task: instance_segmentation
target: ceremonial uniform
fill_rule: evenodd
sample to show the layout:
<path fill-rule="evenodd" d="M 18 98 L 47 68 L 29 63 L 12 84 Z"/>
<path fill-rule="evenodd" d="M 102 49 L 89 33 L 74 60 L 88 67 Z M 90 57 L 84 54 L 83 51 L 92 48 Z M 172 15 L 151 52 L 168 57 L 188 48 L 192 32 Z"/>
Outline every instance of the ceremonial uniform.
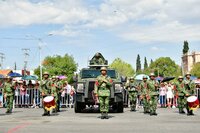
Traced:
<path fill-rule="evenodd" d="M 195 86 L 194 80 L 193 82 L 190 78 L 191 74 L 189 73 L 188 73 L 184 76 L 186 76 L 186 79 L 184 81 L 185 89 L 187 93 L 187 96 L 192 96 L 196 95 Z M 187 115 L 194 115 L 193 112 L 193 110 L 188 107 L 190 106 L 186 105 L 187 113 Z"/>
<path fill-rule="evenodd" d="M 159 85 L 158 81 L 156 81 L 153 77 L 151 80 L 151 76 L 152 77 L 156 76 L 154 74 L 150 74 L 150 78 L 148 81 L 149 90 L 148 94 L 150 97 L 149 106 L 150 104 L 150 115 L 157 115 L 156 111 L 157 107 L 159 93 L 158 92 L 158 85 Z"/>
<path fill-rule="evenodd" d="M 55 113 L 56 112 L 58 111 L 58 92 L 59 94 L 57 87 L 57 83 L 55 79 L 57 78 L 55 77 L 52 78 L 51 87 L 51 93 L 54 98 L 56 105 Z"/>
<path fill-rule="evenodd" d="M 109 102 L 110 92 L 110 88 L 112 84 L 112 81 L 110 77 L 105 74 L 106 75 L 101 74 L 103 75 L 98 76 L 95 84 L 95 89 L 94 93 L 98 95 L 100 107 L 100 111 L 102 114 L 101 118 L 104 119 L 104 118 L 108 119 L 108 115 L 107 114 L 109 111 Z M 101 73 L 103 71 L 107 71 L 105 67 L 102 67 L 101 69 Z"/>
<path fill-rule="evenodd" d="M 186 106 L 187 101 L 186 103 L 186 97 L 187 93 L 185 89 L 185 86 L 183 81 L 183 77 L 181 76 L 178 77 L 178 82 L 175 83 L 175 89 L 177 96 L 178 94 L 178 100 L 177 98 L 179 113 L 181 114 L 185 114 L 184 109 Z"/>
<path fill-rule="evenodd" d="M 126 89 L 128 90 L 129 94 L 130 103 L 131 111 L 136 111 L 136 107 L 138 92 L 137 85 L 134 81 L 134 79 L 132 76 L 130 79 L 130 83 L 129 81 L 126 85 Z"/>
<path fill-rule="evenodd" d="M 150 98 L 148 94 L 149 90 L 147 81 L 147 77 L 145 76 L 144 75 L 143 80 L 140 84 L 141 94 L 141 98 L 143 101 L 143 106 L 145 115 L 146 113 L 150 113 L 150 109 L 149 104 Z"/>
<path fill-rule="evenodd" d="M 51 86 L 52 88 L 51 84 L 52 86 L 50 79 L 47 78 L 49 77 L 45 78 L 45 79 L 41 81 L 40 87 L 40 91 L 42 94 L 42 96 L 43 100 L 46 96 L 50 96 L 51 94 Z M 50 111 L 49 111 L 46 109 L 45 108 L 43 104 L 44 113 L 43 116 L 50 115 Z M 50 75 L 46 72 L 42 75 L 45 76 L 43 75 L 48 75 L 48 76 Z"/>
<path fill-rule="evenodd" d="M 4 96 L 6 99 L 7 105 L 7 109 L 6 113 L 12 113 L 13 106 L 14 94 L 14 90 L 15 92 L 14 86 L 11 82 L 11 81 L 10 77 L 5 77 L 10 80 L 8 81 L 10 82 L 5 82 L 3 91 L 4 95 Z"/>

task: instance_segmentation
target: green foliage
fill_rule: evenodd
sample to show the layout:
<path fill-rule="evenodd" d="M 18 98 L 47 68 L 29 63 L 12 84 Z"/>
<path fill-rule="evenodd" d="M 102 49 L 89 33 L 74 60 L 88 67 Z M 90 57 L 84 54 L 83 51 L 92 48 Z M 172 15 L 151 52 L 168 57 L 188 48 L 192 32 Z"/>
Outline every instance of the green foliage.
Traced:
<path fill-rule="evenodd" d="M 157 77 L 159 75 L 162 76 L 177 76 L 181 75 L 181 68 L 176 64 L 175 63 L 170 57 L 161 57 L 157 59 L 152 63 L 151 63 L 148 69 L 149 69 L 149 73 L 150 72 L 154 71 Z"/>
<path fill-rule="evenodd" d="M 183 50 L 183 54 L 184 54 L 188 53 L 189 49 L 189 45 L 187 41 L 184 41 Z"/>
<path fill-rule="evenodd" d="M 129 77 L 134 75 L 134 70 L 131 65 L 123 61 L 119 58 L 117 58 L 110 64 L 110 68 L 116 69 L 119 73 L 120 75 Z"/>
<path fill-rule="evenodd" d="M 200 62 L 199 62 L 195 64 L 194 63 L 192 70 L 191 69 L 191 74 L 199 78 L 200 78 Z"/>
<path fill-rule="evenodd" d="M 53 56 L 47 56 L 43 61 L 43 72 L 46 71 L 47 71 L 51 74 L 49 75 L 63 75 L 67 76 L 69 81 L 71 81 L 72 77 L 73 77 L 74 73 L 77 69 L 77 65 L 76 62 L 75 62 L 73 57 L 68 55 L 69 54 L 65 54 L 63 57 L 59 55 Z M 34 73 L 39 77 L 40 71 L 39 72 L 39 67 L 33 71 L 35 72 Z"/>
<path fill-rule="evenodd" d="M 141 64 L 140 55 L 138 53 L 136 61 L 136 69 L 137 75 L 139 71 L 140 73 L 141 69 Z"/>
<path fill-rule="evenodd" d="M 148 68 L 148 65 L 146 57 L 144 59 L 144 70 Z"/>

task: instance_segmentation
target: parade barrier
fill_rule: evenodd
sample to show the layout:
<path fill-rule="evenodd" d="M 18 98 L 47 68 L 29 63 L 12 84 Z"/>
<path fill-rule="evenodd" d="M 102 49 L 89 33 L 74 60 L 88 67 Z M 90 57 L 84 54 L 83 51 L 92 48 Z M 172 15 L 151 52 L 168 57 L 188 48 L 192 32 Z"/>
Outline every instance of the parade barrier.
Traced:
<path fill-rule="evenodd" d="M 38 108 L 43 106 L 42 103 L 43 105 L 42 99 L 40 95 L 40 91 L 38 89 L 32 88 L 25 88 L 27 89 L 23 91 L 19 88 L 16 88 L 15 91 L 14 95 L 13 108 Z M 65 94 L 61 96 L 60 97 L 60 107 L 66 107 L 73 108 L 74 100 L 73 96 L 71 95 Z M 3 93 L 2 96 L 0 100 L 2 107 L 6 107 L 7 106 L 6 101 L 3 97 Z"/>

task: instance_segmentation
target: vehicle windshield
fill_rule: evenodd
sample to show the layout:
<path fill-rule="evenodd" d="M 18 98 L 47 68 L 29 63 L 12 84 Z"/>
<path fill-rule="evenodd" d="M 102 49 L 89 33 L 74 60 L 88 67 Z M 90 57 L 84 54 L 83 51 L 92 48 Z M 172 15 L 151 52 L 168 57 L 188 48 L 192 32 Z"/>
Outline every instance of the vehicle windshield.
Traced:
<path fill-rule="evenodd" d="M 84 78 L 97 78 L 97 76 L 101 75 L 100 71 L 98 70 L 83 70 L 82 73 L 81 77 Z M 112 78 L 116 78 L 116 74 L 115 70 L 107 70 L 107 75 Z"/>

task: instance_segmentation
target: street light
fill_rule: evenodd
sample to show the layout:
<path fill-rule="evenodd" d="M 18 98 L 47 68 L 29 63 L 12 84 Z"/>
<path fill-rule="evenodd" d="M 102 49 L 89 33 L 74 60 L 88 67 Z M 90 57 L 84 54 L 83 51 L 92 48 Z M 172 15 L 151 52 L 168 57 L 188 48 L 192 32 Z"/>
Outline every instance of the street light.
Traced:
<path fill-rule="evenodd" d="M 40 75 L 40 80 L 42 80 L 42 72 L 43 74 L 42 69 L 42 60 L 41 62 L 42 57 L 41 53 L 42 49 L 42 45 L 45 44 L 43 40 L 45 37 L 51 36 L 54 34 L 49 34 L 43 37 L 36 37 L 32 35 L 27 35 L 27 37 L 32 37 L 30 38 L 38 41 L 39 57 L 39 61 Z"/>

